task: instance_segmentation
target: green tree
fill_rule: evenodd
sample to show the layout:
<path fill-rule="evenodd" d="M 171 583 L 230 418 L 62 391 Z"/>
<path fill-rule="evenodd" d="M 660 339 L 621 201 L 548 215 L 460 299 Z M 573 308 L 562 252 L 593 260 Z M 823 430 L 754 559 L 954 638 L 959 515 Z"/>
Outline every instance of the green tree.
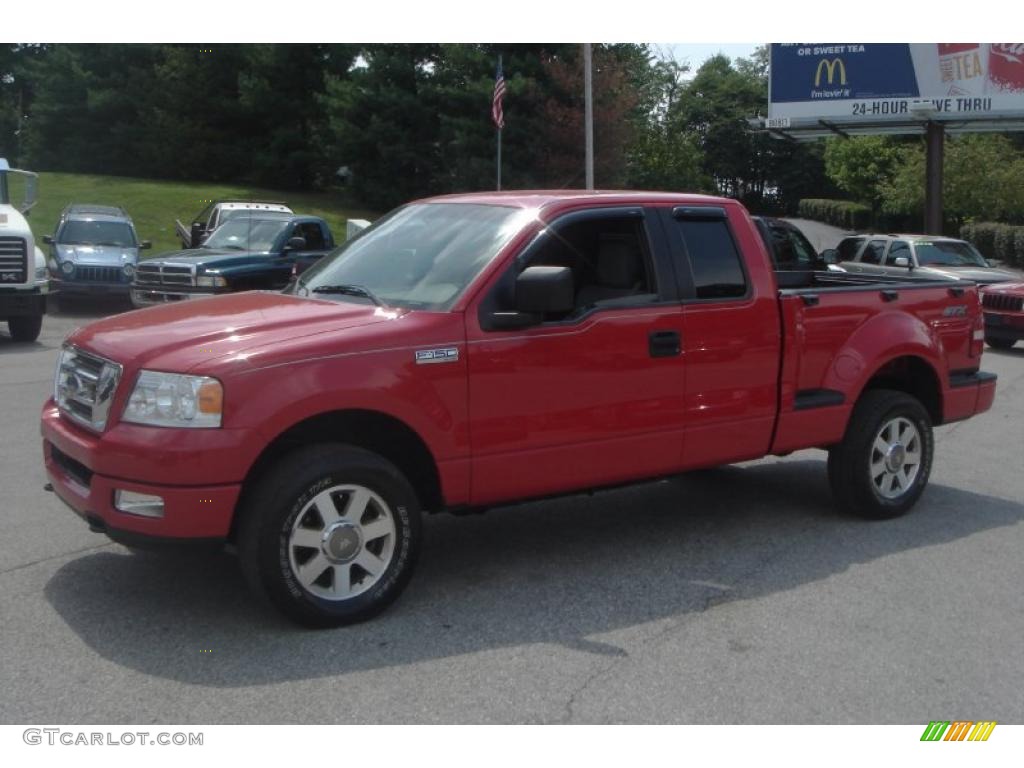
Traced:
<path fill-rule="evenodd" d="M 903 153 L 901 145 L 895 139 L 885 136 L 864 136 L 848 138 L 831 138 L 826 141 L 824 156 L 826 172 L 833 182 L 853 200 L 870 206 L 877 213 L 881 206 L 883 194 L 882 189 L 892 178 L 900 164 Z"/>
<path fill-rule="evenodd" d="M 986 134 L 970 134 L 947 139 L 944 154 L 943 187 L 943 204 L 945 216 L 953 231 L 958 231 L 959 225 L 968 220 L 1015 222 L 1024 222 L 1024 154 L 1013 146 L 1013 142 L 1006 136 Z M 897 165 L 890 179 L 880 187 L 885 212 L 919 217 L 923 214 L 925 190 L 925 148 L 921 141 L 902 148 Z"/>

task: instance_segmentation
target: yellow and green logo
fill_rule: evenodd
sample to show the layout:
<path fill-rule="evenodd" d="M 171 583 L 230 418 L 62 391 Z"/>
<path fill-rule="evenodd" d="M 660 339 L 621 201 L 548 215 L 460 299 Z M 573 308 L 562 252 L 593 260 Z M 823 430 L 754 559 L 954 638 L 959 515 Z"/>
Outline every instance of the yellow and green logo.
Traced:
<path fill-rule="evenodd" d="M 987 741 L 997 724 L 995 721 L 981 721 L 977 722 L 969 721 L 931 721 L 926 728 L 920 740 L 925 741 Z"/>

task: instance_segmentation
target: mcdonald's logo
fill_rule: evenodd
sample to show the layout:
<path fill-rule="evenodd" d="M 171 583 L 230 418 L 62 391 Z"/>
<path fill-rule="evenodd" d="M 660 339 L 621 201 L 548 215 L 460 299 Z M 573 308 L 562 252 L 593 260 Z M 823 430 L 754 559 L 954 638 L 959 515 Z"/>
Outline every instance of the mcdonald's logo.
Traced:
<path fill-rule="evenodd" d="M 839 85 L 847 85 L 847 76 L 844 62 L 838 57 L 833 59 L 821 59 L 818 64 L 815 76 L 815 87 L 820 87 L 823 70 L 828 84 L 834 84 L 836 72 L 838 68 L 839 78 Z"/>
<path fill-rule="evenodd" d="M 925 741 L 987 741 L 997 724 L 995 721 L 981 721 L 977 722 L 969 721 L 931 721 L 926 728 L 920 740 Z"/>

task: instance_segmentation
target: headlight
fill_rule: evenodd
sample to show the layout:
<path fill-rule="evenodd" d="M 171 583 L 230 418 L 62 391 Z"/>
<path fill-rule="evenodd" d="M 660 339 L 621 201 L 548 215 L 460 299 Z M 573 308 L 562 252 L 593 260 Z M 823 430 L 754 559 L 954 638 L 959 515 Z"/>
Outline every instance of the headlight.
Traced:
<path fill-rule="evenodd" d="M 225 278 L 219 275 L 201 275 L 196 278 L 196 285 L 199 287 L 227 287 L 227 282 Z"/>
<path fill-rule="evenodd" d="M 223 387 L 215 378 L 141 370 L 122 417 L 124 421 L 157 426 L 172 427 L 205 428 L 220 427 L 223 402 Z"/>
<path fill-rule="evenodd" d="M 75 271 L 75 266 L 73 262 L 67 261 L 61 262 L 60 269 L 65 275 L 69 276 Z"/>
<path fill-rule="evenodd" d="M 42 265 L 40 266 L 36 266 L 35 271 L 35 280 L 38 281 L 45 280 L 48 276 L 48 271 L 46 265 Z"/>
<path fill-rule="evenodd" d="M 125 276 L 130 279 L 132 278 L 135 272 L 135 264 L 128 263 L 123 265 L 122 269 Z"/>

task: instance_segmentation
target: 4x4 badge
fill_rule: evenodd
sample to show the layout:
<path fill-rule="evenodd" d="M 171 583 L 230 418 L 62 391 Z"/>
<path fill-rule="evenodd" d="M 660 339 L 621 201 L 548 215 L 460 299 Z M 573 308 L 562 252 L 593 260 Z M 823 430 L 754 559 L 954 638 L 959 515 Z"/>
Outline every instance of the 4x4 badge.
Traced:
<path fill-rule="evenodd" d="M 459 358 L 459 351 L 457 347 L 448 347 L 439 349 L 419 350 L 415 351 L 415 360 L 417 364 L 427 364 L 451 362 L 456 362 Z"/>

